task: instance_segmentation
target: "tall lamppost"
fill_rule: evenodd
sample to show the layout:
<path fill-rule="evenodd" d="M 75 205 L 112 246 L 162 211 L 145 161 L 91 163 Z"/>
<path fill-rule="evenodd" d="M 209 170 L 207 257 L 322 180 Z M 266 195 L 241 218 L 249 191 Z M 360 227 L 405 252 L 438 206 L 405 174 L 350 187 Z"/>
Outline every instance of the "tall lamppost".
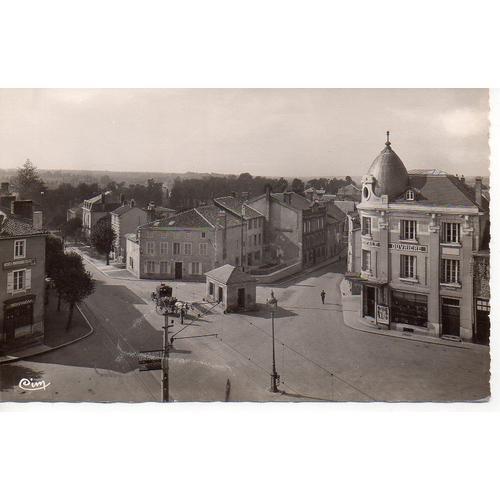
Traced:
<path fill-rule="evenodd" d="M 275 352 L 275 341 L 274 318 L 275 312 L 277 309 L 278 302 L 274 295 L 274 291 L 271 291 L 271 298 L 267 300 L 267 305 L 268 303 L 270 309 L 272 322 L 272 367 L 271 382 L 271 386 L 270 390 L 275 393 L 279 392 L 277 387 L 280 378 L 276 371 Z"/>

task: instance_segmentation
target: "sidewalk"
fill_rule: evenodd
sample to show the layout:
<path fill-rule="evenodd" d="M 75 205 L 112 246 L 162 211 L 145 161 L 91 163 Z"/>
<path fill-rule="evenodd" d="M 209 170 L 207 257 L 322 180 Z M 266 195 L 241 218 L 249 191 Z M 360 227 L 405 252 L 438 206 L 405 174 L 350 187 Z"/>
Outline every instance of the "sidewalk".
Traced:
<path fill-rule="evenodd" d="M 73 317 L 72 326 L 69 331 L 65 330 L 68 312 L 68 307 L 66 303 L 62 302 L 60 312 L 57 311 L 57 297 L 52 292 L 45 316 L 45 329 L 44 342 L 28 346 L 1 356 L 0 357 L 0 364 L 9 363 L 53 351 L 72 344 L 88 337 L 95 331 L 78 305 L 75 309 Z"/>
<path fill-rule="evenodd" d="M 416 333 L 404 332 L 391 329 L 389 330 L 375 327 L 364 321 L 360 314 L 361 304 L 361 295 L 351 295 L 348 289 L 348 284 L 345 279 L 340 282 L 340 288 L 342 300 L 342 305 L 343 319 L 346 326 L 359 331 L 403 339 L 407 340 L 447 346 L 462 349 L 471 349 L 481 351 L 485 349 L 489 349 L 488 346 L 466 342 L 457 342 L 443 339 L 439 337 L 432 337 Z"/>

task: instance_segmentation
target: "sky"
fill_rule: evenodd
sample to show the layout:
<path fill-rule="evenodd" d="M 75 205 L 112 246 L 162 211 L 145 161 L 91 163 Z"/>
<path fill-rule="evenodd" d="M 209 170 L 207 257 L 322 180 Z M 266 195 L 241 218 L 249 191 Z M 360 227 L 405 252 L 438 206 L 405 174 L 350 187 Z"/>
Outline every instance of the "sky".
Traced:
<path fill-rule="evenodd" d="M 408 169 L 437 168 L 453 174 L 488 175 L 489 159 L 488 136 L 488 90 L 475 89 L 181 89 L 0 89 L 0 168 L 17 168 L 28 158 L 41 169 L 113 170 L 117 171 L 250 173 L 254 175 L 300 177 L 360 176 L 366 173 L 373 160 L 384 147 L 386 131 L 390 129 L 392 146 Z"/>

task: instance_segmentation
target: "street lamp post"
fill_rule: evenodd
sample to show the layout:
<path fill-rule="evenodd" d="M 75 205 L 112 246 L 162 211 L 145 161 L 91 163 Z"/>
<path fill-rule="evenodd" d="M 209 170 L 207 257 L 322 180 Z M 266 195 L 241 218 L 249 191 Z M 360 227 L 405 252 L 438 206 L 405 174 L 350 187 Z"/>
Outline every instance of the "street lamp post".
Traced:
<path fill-rule="evenodd" d="M 272 324 L 272 363 L 271 386 L 270 391 L 274 393 L 279 392 L 277 387 L 280 378 L 276 371 L 275 350 L 275 338 L 274 319 L 275 311 L 277 307 L 278 302 L 274 295 L 274 291 L 271 291 L 271 298 L 266 301 L 270 307 Z"/>

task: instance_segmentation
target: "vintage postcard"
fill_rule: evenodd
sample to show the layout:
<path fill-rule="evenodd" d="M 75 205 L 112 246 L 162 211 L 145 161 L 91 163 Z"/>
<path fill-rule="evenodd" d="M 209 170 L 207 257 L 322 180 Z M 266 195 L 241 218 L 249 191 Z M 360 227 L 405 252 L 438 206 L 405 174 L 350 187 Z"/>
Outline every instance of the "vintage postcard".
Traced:
<path fill-rule="evenodd" d="M 490 394 L 490 327 L 489 94 L 487 89 L 40 89 L 2 89 L 0 95 L 0 402 L 191 402 L 214 401 L 291 402 L 421 402 L 488 401 Z"/>

